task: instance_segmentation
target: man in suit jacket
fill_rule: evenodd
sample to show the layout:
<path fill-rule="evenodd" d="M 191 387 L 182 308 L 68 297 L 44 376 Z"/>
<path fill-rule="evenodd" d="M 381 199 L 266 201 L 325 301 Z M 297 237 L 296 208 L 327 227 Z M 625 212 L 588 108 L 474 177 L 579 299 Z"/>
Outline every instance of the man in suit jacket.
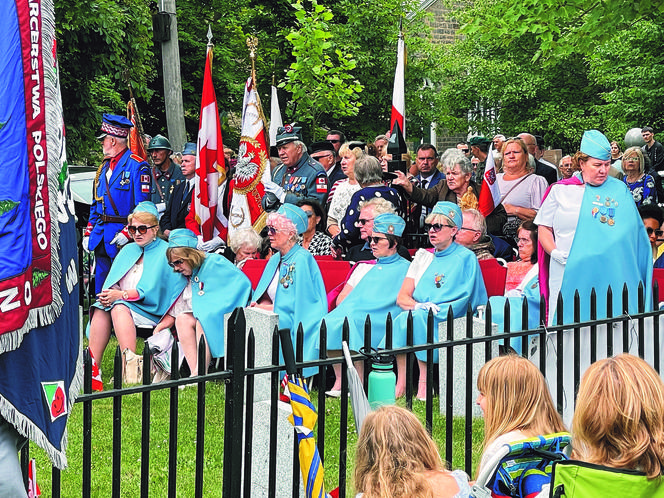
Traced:
<path fill-rule="evenodd" d="M 425 189 L 430 189 L 436 186 L 440 181 L 445 179 L 445 175 L 438 169 L 438 164 L 439 160 L 437 151 L 434 145 L 425 143 L 417 147 L 416 156 L 416 163 L 418 174 L 414 177 L 416 186 Z M 431 208 L 420 204 L 413 204 L 411 208 L 411 213 L 407 220 L 410 233 L 423 233 L 424 218 L 430 213 Z"/>
<path fill-rule="evenodd" d="M 179 228 L 185 228 L 185 219 L 191 207 L 191 201 L 194 184 L 194 179 L 196 164 L 196 143 L 186 143 L 182 152 L 181 170 L 185 180 L 175 186 L 160 221 L 160 226 L 164 234 L 168 237 L 171 230 Z"/>

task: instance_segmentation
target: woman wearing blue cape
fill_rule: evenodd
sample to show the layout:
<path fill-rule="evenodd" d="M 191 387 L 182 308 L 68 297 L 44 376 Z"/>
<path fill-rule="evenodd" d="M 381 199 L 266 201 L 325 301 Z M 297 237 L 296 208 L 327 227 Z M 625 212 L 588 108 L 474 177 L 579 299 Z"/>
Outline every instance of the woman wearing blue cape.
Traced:
<path fill-rule="evenodd" d="M 630 192 L 623 182 L 608 176 L 611 156 L 609 140 L 598 130 L 585 131 L 582 139 L 579 158 L 580 172 L 576 172 L 570 179 L 556 183 L 550 188 L 534 221 L 538 225 L 540 280 L 541 291 L 548 303 L 548 320 L 550 324 L 557 323 L 556 306 L 559 293 L 563 296 L 563 323 L 573 323 L 573 295 L 578 289 L 581 300 L 581 321 L 590 319 L 590 293 L 594 287 L 597 297 L 597 318 L 603 318 L 607 316 L 606 297 L 609 285 L 613 292 L 613 313 L 622 312 L 622 290 L 625 283 L 629 291 L 629 313 L 637 313 L 638 283 L 644 283 L 646 308 L 650 310 L 652 277 L 652 253 L 649 240 Z"/>
<path fill-rule="evenodd" d="M 409 268 L 409 261 L 400 256 L 397 251 L 405 225 L 404 220 L 395 214 L 385 213 L 374 218 L 372 235 L 368 239 L 375 261 L 358 263 L 337 298 L 337 307 L 324 318 L 327 328 L 327 348 L 332 351 L 340 350 L 342 341 L 342 332 L 344 321 L 347 316 L 349 324 L 349 349 L 356 352 L 364 345 L 364 328 L 367 315 L 371 317 L 371 347 L 377 348 L 385 339 L 387 315 L 395 317 L 402 311 L 396 303 L 397 294 Z M 328 395 L 337 397 L 340 393 L 341 385 L 341 364 L 334 364 L 335 383 Z M 355 362 L 361 379 L 362 375 L 363 362 Z"/>
<path fill-rule="evenodd" d="M 196 234 L 188 229 L 175 229 L 170 232 L 166 257 L 174 272 L 186 277 L 187 285 L 178 299 L 155 329 L 155 333 L 175 325 L 177 330 L 178 338 L 192 375 L 198 374 L 198 346 L 201 336 L 205 335 L 206 349 L 206 362 L 202 373 L 206 373 L 212 357 L 217 358 L 225 356 L 224 337 L 224 315 L 248 304 L 251 294 L 251 284 L 247 276 L 223 256 L 213 253 L 206 253 L 196 249 L 198 241 Z"/>
<path fill-rule="evenodd" d="M 394 322 L 394 334 L 393 347 L 398 348 L 406 345 L 406 331 L 408 314 L 412 312 L 413 318 L 413 337 L 415 345 L 426 343 L 428 314 L 431 309 L 434 315 L 434 338 L 436 338 L 439 323 L 446 320 L 450 307 L 455 318 L 465 316 L 469 303 L 473 310 L 487 302 L 487 295 L 477 258 L 472 251 L 454 242 L 454 237 L 463 223 L 462 212 L 458 205 L 447 201 L 439 201 L 425 220 L 430 242 L 436 251 L 432 253 L 421 248 L 417 253 L 411 264 L 397 298 L 397 304 L 404 311 L 397 316 Z M 426 352 L 417 353 L 419 369 L 418 399 L 426 399 Z M 406 363 L 406 355 L 397 355 L 398 373 L 396 395 L 402 395 L 405 391 Z M 434 350 L 434 362 L 438 362 L 438 353 Z"/>
<path fill-rule="evenodd" d="M 128 230 L 134 242 L 126 245 L 115 258 L 96 302 L 90 310 L 90 325 L 89 348 L 93 361 L 93 375 L 96 371 L 96 365 L 100 364 L 113 327 L 121 350 L 129 349 L 134 353 L 136 348 L 136 327 L 153 328 L 175 301 L 186 285 L 184 277 L 171 271 L 165 255 L 168 243 L 159 237 L 158 212 L 153 202 L 145 201 L 138 204 L 132 213 L 128 217 Z M 100 374 L 94 383 L 98 388 L 102 388 L 96 381 L 101 379 Z"/>
<path fill-rule="evenodd" d="M 251 305 L 270 310 L 279 315 L 279 327 L 290 329 L 294 347 L 298 347 L 296 341 L 298 325 L 302 325 L 304 335 L 303 346 L 303 361 L 317 360 L 319 356 L 319 339 L 321 318 L 328 312 L 326 292 L 320 270 L 312 254 L 298 244 L 298 236 L 308 228 L 308 217 L 302 209 L 292 204 L 283 204 L 277 211 L 268 215 L 267 222 L 268 234 L 271 247 L 277 252 L 269 259 L 253 295 Z M 316 373 L 315 367 L 303 370 L 304 377 L 308 377 Z"/>

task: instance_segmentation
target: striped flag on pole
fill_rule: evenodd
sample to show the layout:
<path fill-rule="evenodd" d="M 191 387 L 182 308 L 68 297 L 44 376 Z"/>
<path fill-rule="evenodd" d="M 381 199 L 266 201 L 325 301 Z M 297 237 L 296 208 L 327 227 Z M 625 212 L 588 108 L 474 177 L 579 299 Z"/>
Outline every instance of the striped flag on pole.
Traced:
<path fill-rule="evenodd" d="M 221 203 L 226 175 L 223 145 L 216 97 L 212 81 L 211 67 L 212 63 L 212 49 L 208 47 L 204 76 L 197 149 L 195 181 L 195 187 L 192 199 L 196 222 L 198 223 L 204 241 L 208 241 L 217 235 L 225 240 L 227 233 L 228 222 L 223 213 Z"/>
<path fill-rule="evenodd" d="M 493 155 L 493 147 L 492 145 L 488 152 L 479 199 L 479 210 L 485 218 L 491 213 L 500 202 L 500 192 L 497 180 Z"/>
<path fill-rule="evenodd" d="M 277 88 L 272 84 L 271 99 L 271 108 L 270 119 L 269 136 L 270 146 L 276 146 L 276 139 L 277 131 L 279 127 L 283 127 L 283 123 L 280 110 L 277 93 Z"/>
<path fill-rule="evenodd" d="M 403 40 L 403 36 L 400 32 L 398 43 L 397 65 L 395 75 L 393 94 L 392 108 L 390 126 L 390 130 L 393 130 L 395 122 L 398 124 L 404 137 L 406 136 L 405 127 L 405 106 L 404 83 L 405 61 L 405 45 Z"/>

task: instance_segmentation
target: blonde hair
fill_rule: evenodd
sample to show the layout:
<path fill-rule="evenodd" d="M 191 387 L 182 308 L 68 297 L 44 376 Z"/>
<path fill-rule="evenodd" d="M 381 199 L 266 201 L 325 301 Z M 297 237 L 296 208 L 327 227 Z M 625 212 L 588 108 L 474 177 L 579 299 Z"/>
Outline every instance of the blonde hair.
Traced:
<path fill-rule="evenodd" d="M 598 361 L 589 367 L 581 380 L 572 425 L 574 457 L 584 461 L 617 468 L 643 471 L 651 479 L 662 475 L 664 467 L 664 384 L 655 370 L 642 359 L 628 354 Z"/>
<path fill-rule="evenodd" d="M 159 225 L 159 221 L 157 217 L 150 213 L 145 211 L 137 211 L 139 212 L 130 213 L 127 218 L 128 220 L 127 225 L 130 225 L 134 219 L 135 220 L 144 223 L 148 226 L 155 226 L 156 230 L 156 237 L 160 238 L 165 240 L 166 238 L 163 234 Z"/>
<path fill-rule="evenodd" d="M 639 162 L 639 173 L 642 174 L 644 173 L 645 165 L 645 159 L 642 151 L 640 147 L 630 147 L 626 150 L 625 150 L 622 156 L 622 161 L 625 162 L 626 160 L 626 155 L 628 159 L 635 155 Z"/>
<path fill-rule="evenodd" d="M 200 267 L 203 263 L 206 257 L 206 253 L 190 247 L 183 246 L 181 247 L 169 247 L 166 251 L 166 255 L 169 262 L 173 259 L 181 258 L 193 269 Z"/>
<path fill-rule="evenodd" d="M 435 444 L 416 416 L 406 409 L 395 406 L 384 406 L 368 414 L 363 423 L 356 447 L 354 481 L 356 491 L 364 493 L 363 498 L 394 498 L 415 496 L 420 497 L 434 497 L 433 488 L 425 474 L 428 471 L 440 471 L 445 469 Z"/>
<path fill-rule="evenodd" d="M 478 375 L 477 388 L 486 397 L 484 449 L 485 449 L 498 437 L 510 431 L 519 430 L 530 436 L 542 435 L 567 431 L 554 405 L 544 377 L 534 364 L 525 358 L 512 354 L 492 359 L 482 367 Z"/>

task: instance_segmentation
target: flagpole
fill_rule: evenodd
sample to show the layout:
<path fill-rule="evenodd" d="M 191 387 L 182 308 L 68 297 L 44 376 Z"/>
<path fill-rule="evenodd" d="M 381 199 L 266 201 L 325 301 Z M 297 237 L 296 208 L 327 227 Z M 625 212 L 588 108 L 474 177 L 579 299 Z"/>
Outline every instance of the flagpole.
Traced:
<path fill-rule="evenodd" d="M 210 53 L 210 69 L 212 68 L 213 50 L 214 45 L 212 42 L 213 37 L 211 29 L 211 25 L 209 23 L 208 27 L 208 31 L 207 36 L 208 40 L 207 47 L 207 52 Z"/>

